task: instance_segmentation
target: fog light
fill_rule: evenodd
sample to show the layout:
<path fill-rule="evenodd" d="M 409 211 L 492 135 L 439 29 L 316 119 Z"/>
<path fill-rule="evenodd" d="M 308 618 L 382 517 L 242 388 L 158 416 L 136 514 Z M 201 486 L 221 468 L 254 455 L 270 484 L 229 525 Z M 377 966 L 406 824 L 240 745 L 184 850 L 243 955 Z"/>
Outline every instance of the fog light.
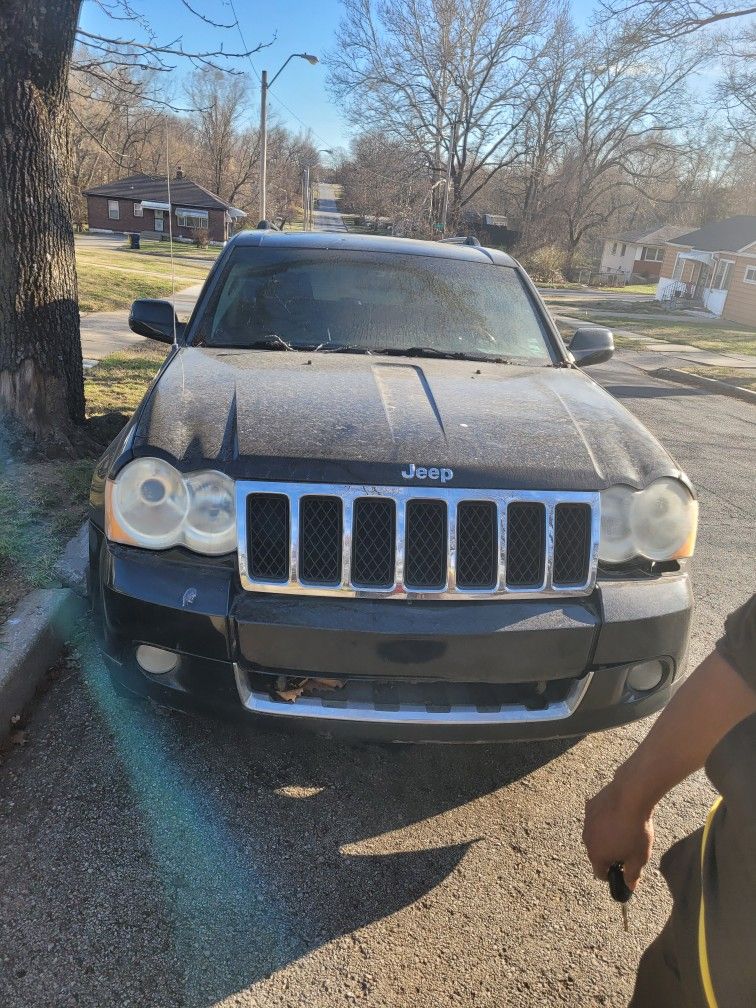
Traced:
<path fill-rule="evenodd" d="M 637 692 L 646 692 L 655 689 L 661 682 L 664 676 L 664 664 L 660 661 L 656 660 L 633 665 L 628 673 L 626 682 L 629 688 Z"/>
<path fill-rule="evenodd" d="M 179 657 L 176 653 L 157 647 L 145 645 L 139 645 L 136 650 L 136 660 L 140 667 L 145 671 L 151 674 L 165 674 L 174 670 L 179 662 Z"/>

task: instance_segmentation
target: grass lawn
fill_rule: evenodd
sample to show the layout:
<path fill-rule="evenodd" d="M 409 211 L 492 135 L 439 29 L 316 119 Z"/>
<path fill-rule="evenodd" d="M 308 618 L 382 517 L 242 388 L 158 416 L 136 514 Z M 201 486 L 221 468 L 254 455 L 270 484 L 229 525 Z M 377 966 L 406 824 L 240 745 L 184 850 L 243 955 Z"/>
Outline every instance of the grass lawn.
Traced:
<path fill-rule="evenodd" d="M 4 468 L 0 477 L 0 507 L 5 518 L 0 529 L 0 623 L 24 594 L 33 588 L 50 586 L 52 570 L 65 544 L 76 532 L 85 518 L 92 467 L 90 459 L 63 462 L 13 463 Z"/>
<path fill-rule="evenodd" d="M 722 381 L 756 392 L 756 369 L 741 369 L 710 367 L 702 366 L 695 369 L 694 373 L 704 377 Z M 686 366 L 680 370 L 691 371 L 690 367 Z"/>
<path fill-rule="evenodd" d="M 140 297 L 164 297 L 172 293 L 172 269 L 169 256 L 130 251 L 124 248 L 109 249 L 77 246 L 76 251 L 80 312 L 110 311 L 129 307 L 132 301 Z M 212 264 L 206 260 L 176 259 L 174 267 L 177 290 L 203 282 Z"/>
<path fill-rule="evenodd" d="M 67 541 L 76 533 L 86 516 L 91 473 L 100 450 L 95 448 L 91 457 L 39 462 L 10 462 L 0 470 L 0 507 L 4 516 L 0 531 L 0 623 L 6 618 L 23 595 L 33 588 L 53 585 L 53 568 Z M 84 376 L 88 420 L 101 423 L 105 442 L 114 435 L 126 416 L 130 415 L 138 404 L 166 356 L 167 350 L 146 344 L 107 357 Z"/>
<path fill-rule="evenodd" d="M 85 374 L 86 415 L 89 419 L 117 411 L 129 415 L 134 411 L 169 351 L 150 344 L 138 344 L 132 348 L 108 356 Z"/>
<path fill-rule="evenodd" d="M 646 337 L 676 343 L 689 344 L 698 348 L 725 353 L 735 353 L 756 355 L 756 331 L 733 323 L 702 323 L 695 320 L 680 322 L 652 319 L 638 319 L 616 318 L 609 315 L 598 317 L 592 313 L 591 321 L 597 324 L 638 333 Z"/>
<path fill-rule="evenodd" d="M 631 284 L 623 286 L 613 286 L 597 285 L 591 288 L 595 290 L 609 291 L 623 295 L 627 294 L 646 295 L 655 295 L 658 284 L 654 283 L 652 284 Z"/>

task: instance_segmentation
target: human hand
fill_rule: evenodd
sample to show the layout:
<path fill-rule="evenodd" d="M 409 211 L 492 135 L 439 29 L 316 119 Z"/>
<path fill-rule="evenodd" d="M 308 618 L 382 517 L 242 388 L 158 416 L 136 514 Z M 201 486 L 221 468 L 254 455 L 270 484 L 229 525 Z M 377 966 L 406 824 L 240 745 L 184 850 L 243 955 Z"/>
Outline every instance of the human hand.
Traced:
<path fill-rule="evenodd" d="M 615 781 L 613 781 L 586 802 L 583 839 L 595 876 L 605 882 L 610 866 L 618 862 L 623 864 L 625 881 L 631 890 L 635 890 L 645 866 L 650 858 L 654 837 L 652 814 L 632 798 L 631 794 Z"/>

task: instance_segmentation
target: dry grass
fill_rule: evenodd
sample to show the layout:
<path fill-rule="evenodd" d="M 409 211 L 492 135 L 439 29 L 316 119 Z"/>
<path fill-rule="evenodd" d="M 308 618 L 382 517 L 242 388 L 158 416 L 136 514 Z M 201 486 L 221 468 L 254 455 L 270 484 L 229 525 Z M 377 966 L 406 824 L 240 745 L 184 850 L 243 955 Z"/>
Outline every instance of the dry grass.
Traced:
<path fill-rule="evenodd" d="M 76 252 L 80 312 L 110 311 L 129 307 L 132 301 L 140 297 L 164 297 L 171 294 L 173 289 L 171 261 L 167 256 L 136 252 L 121 248 L 77 247 Z M 212 264 L 207 261 L 183 259 L 175 262 L 176 290 L 204 281 Z"/>

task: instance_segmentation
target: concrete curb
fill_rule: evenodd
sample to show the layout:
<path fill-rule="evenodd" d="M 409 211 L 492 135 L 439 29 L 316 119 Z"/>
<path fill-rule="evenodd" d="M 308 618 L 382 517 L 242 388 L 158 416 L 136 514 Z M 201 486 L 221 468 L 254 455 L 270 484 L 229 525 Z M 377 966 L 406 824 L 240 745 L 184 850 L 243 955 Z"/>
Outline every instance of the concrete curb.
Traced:
<path fill-rule="evenodd" d="M 81 597 L 67 587 L 34 590 L 21 601 L 14 612 L 0 629 L 0 741 L 12 731 L 14 716 L 20 715 L 25 707 L 32 699 L 39 684 L 47 671 L 60 657 L 64 644 L 83 609 L 84 603 Z"/>
<path fill-rule="evenodd" d="M 756 392 L 718 380 L 709 378 L 685 371 L 668 368 L 646 370 L 646 373 L 658 378 L 679 383 L 688 384 L 708 389 L 714 392 L 756 405 Z"/>

